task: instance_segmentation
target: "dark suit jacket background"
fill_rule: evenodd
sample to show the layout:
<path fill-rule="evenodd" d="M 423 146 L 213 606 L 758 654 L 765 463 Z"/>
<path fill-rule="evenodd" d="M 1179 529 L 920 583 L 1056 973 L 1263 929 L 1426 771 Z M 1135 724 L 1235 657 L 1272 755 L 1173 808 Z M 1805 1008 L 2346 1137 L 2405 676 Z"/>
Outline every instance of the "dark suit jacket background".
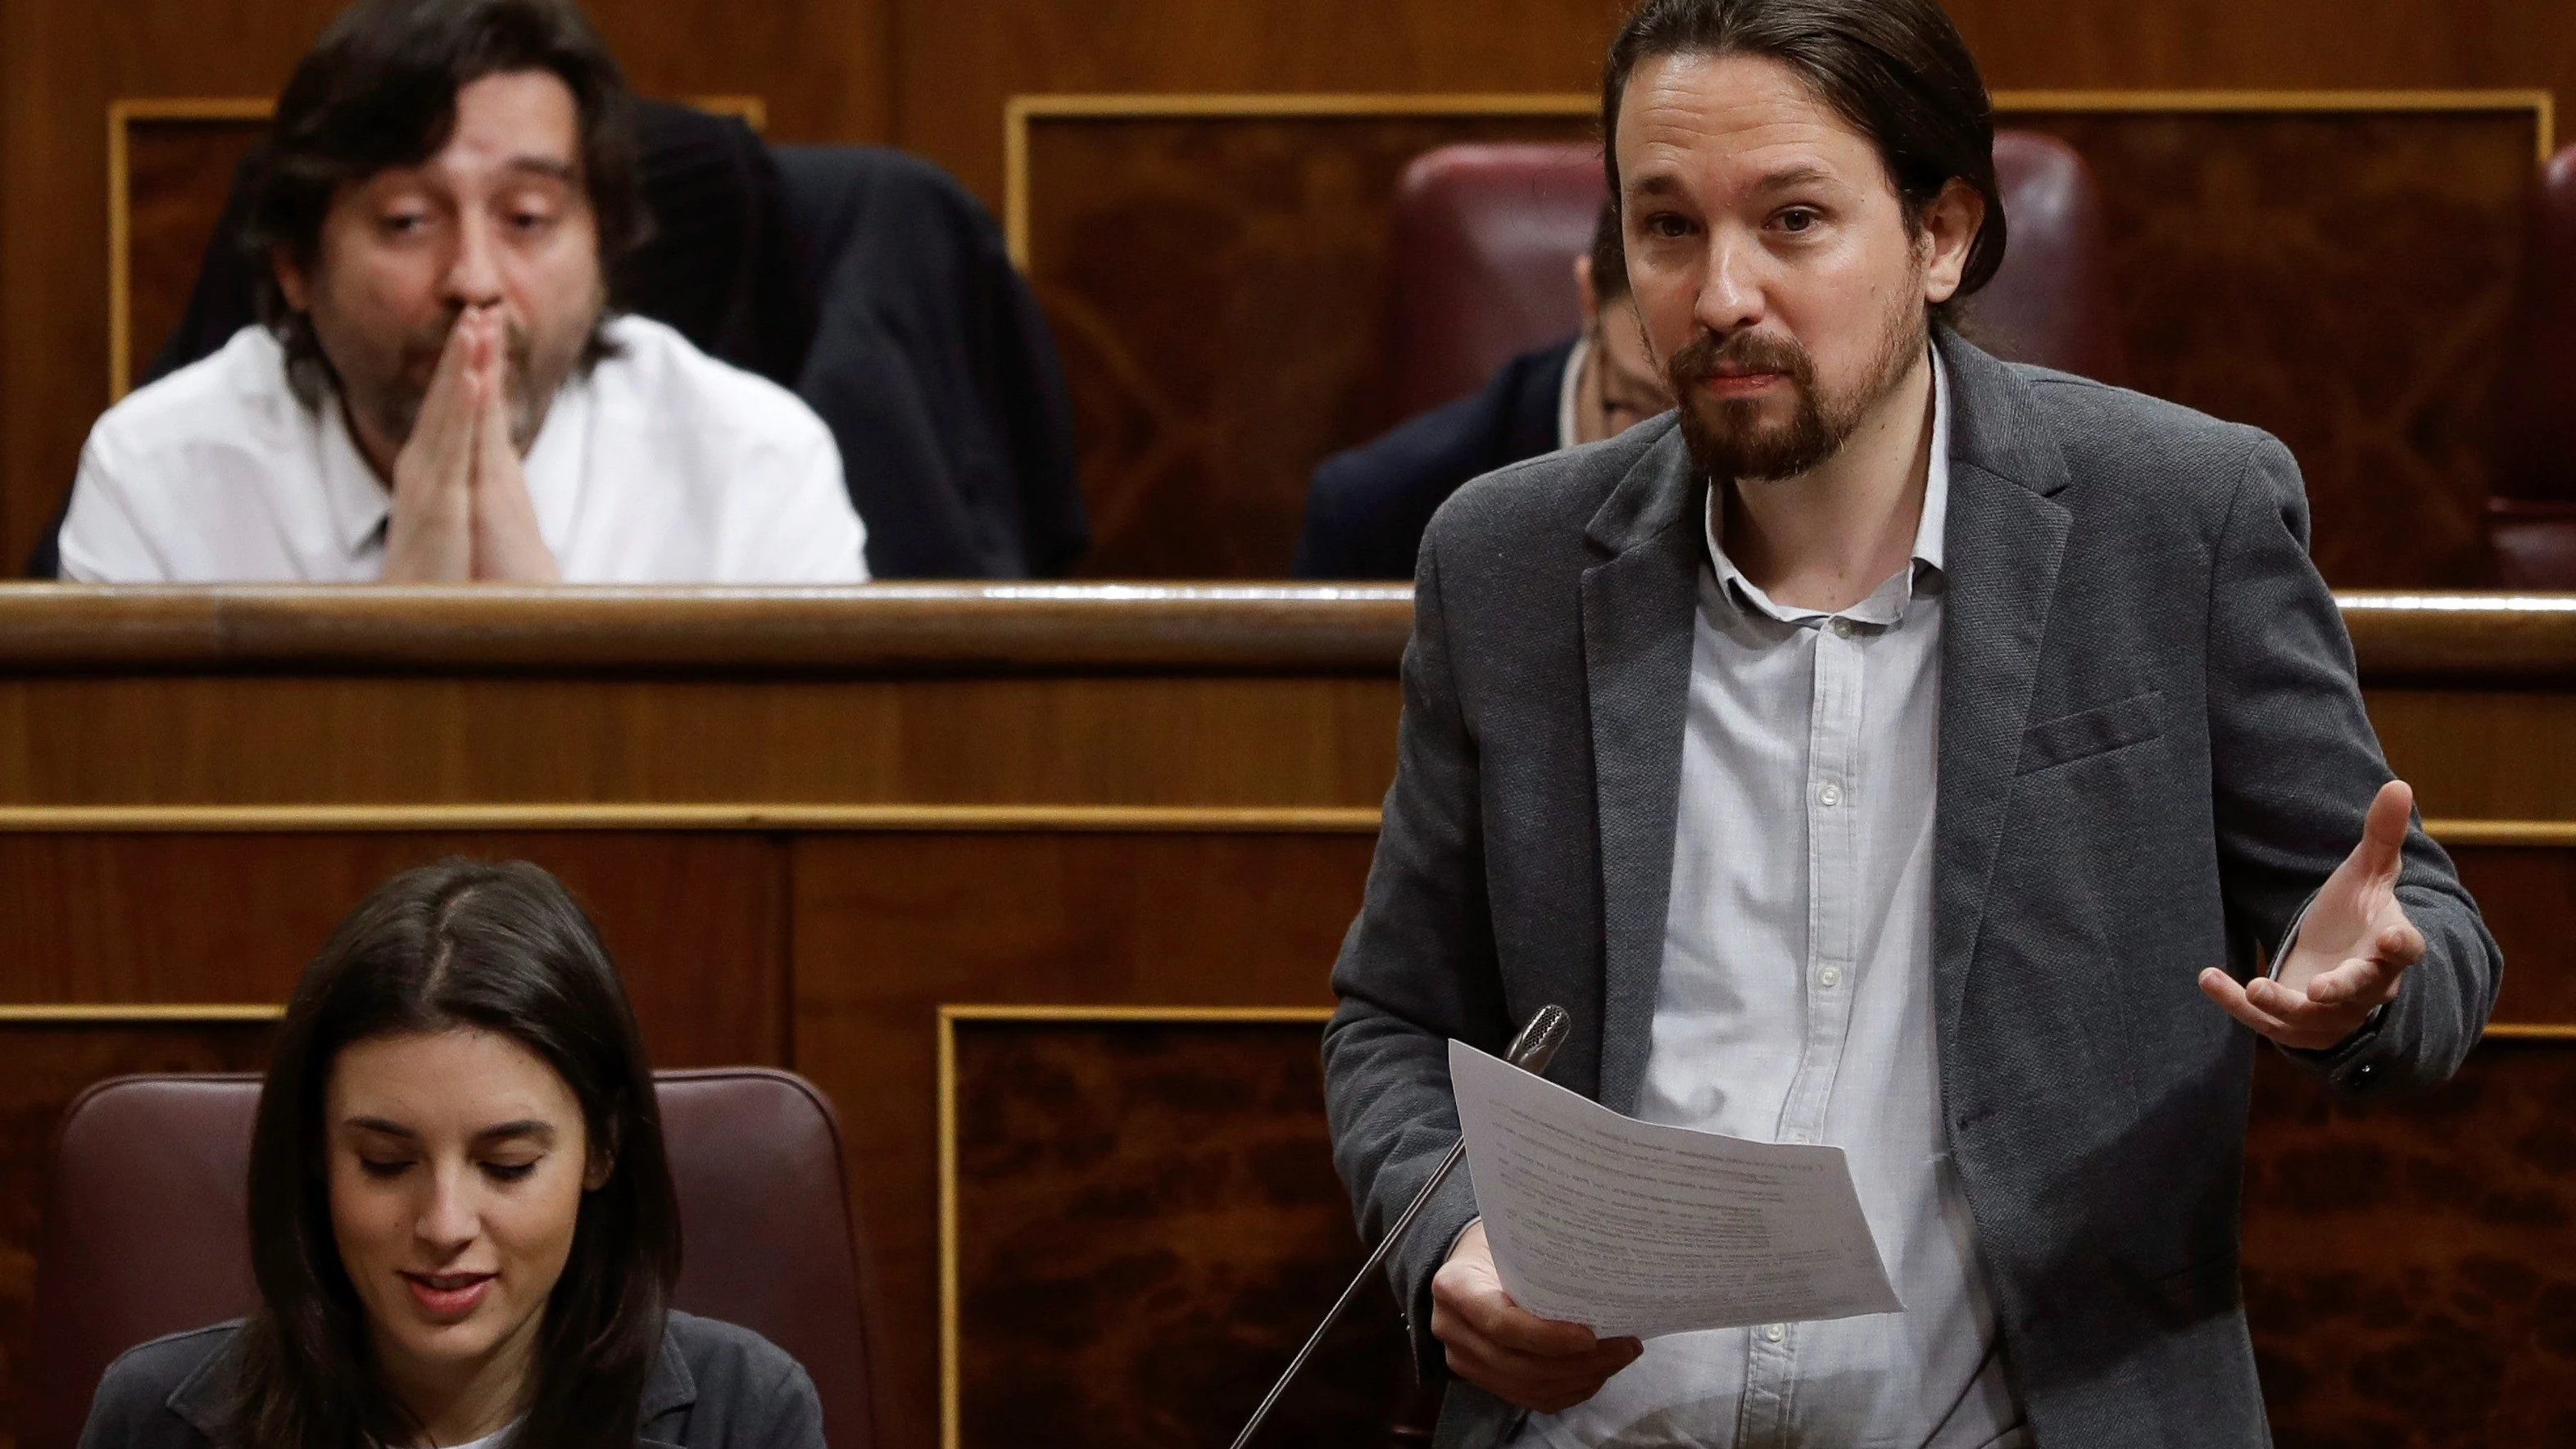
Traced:
<path fill-rule="evenodd" d="M 833 432 L 875 577 L 1027 577 L 1062 574 L 1088 545 L 1068 399 L 1042 313 L 1005 253 L 998 228 L 975 200 L 929 164 L 880 147 L 768 147 L 743 121 L 665 102 L 638 101 L 635 111 L 642 188 L 652 232 L 612 279 L 617 304 L 670 325 L 706 353 L 798 392 Z M 209 244 L 183 318 L 138 382 L 147 383 L 211 355 L 253 320 L 254 262 L 235 245 L 247 212 L 247 162 Z M 27 565 L 31 577 L 57 577 L 60 510 Z"/>
<path fill-rule="evenodd" d="M 1561 390 L 1576 338 L 1511 359 L 1479 392 L 1408 420 L 1371 442 L 1335 455 L 1319 465 L 1310 480 L 1303 530 L 1292 568 L 1296 577 L 1330 579 L 1411 579 L 1424 529 L 1441 503 L 1470 479 L 1558 449 Z"/>
<path fill-rule="evenodd" d="M 1943 331 L 1954 394 L 1933 886 L 1934 1006 L 1947 1139 L 1994 1292 L 2001 1346 L 2039 1444 L 2077 1449 L 2255 1449 L 2269 1437 L 2238 1285 L 2239 1190 L 2255 1037 L 2199 994 L 2198 971 L 2224 961 L 2245 977 L 2354 845 L 2387 767 L 2364 709 L 2338 608 L 2307 557 L 2307 507 L 2291 455 L 2268 435 L 2070 376 L 2001 363 Z M 1395 779 L 1364 898 L 1333 975 L 1342 1002 L 1324 1040 L 1335 1153 L 1367 1238 L 1379 1238 L 1457 1136 L 1445 1040 L 1501 1052 L 1518 1020 L 1555 1001 L 1575 1023 L 1548 1076 L 1619 1111 L 1633 1111 L 1646 1062 L 1667 918 L 1707 495 L 1669 418 L 1478 480 L 1439 511 L 1421 553 Z M 2491 1009 L 2503 963 L 2446 855 L 2417 827 L 2407 839 L 2398 894 L 2428 949 L 2377 1021 L 2332 1054 L 2299 1056 L 2340 1090 L 2366 1096 L 2444 1081 L 2474 1045 Z M 1391 1268 L 1427 1378 L 1443 1372 L 1428 1326 L 1429 1280 L 1477 1208 L 1469 1176 L 1454 1175 L 1398 1250 Z M 1491 1394 L 1452 1380 L 1435 1443 L 1445 1449 L 1496 1443 L 1519 1417 Z"/>

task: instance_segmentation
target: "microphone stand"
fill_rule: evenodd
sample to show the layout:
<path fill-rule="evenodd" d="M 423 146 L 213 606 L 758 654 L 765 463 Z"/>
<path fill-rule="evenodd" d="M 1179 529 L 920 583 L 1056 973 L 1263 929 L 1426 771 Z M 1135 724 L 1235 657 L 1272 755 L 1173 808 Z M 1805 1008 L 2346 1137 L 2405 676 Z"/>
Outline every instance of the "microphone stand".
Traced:
<path fill-rule="evenodd" d="M 1465 1148 L 1463 1133 L 1387 1232 L 1279 1377 L 1230 1448 L 1246 1449 L 1292 1381 L 1320 1345 L 1324 1337 L 1414 1223 L 1450 1173 L 1462 1161 Z M 1505 1057 L 1513 1066 L 1534 1073 L 1542 1073 L 1567 1035 L 1571 1017 L 1562 1007 L 1551 1004 L 1539 1008 L 1514 1038 Z"/>

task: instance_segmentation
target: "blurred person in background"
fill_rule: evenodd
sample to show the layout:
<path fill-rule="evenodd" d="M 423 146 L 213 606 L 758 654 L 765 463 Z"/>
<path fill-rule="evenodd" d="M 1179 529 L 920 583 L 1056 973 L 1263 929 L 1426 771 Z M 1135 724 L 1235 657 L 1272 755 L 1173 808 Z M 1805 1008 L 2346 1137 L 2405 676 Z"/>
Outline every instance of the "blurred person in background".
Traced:
<path fill-rule="evenodd" d="M 863 534 L 830 432 L 791 392 L 707 356 L 666 325 L 614 310 L 605 279 L 645 234 L 627 92 L 614 58 L 571 0 L 361 0 L 333 21 L 287 83 L 261 160 L 244 245 L 262 259 L 259 316 L 215 355 L 135 392 L 97 422 L 85 448 L 60 543 L 61 576 L 89 582 L 856 582 L 864 579 Z"/>
<path fill-rule="evenodd" d="M 1377 440 L 1329 458 L 1313 474 L 1294 572 L 1299 577 L 1411 579 L 1421 537 L 1433 512 L 1456 489 L 1476 476 L 1549 452 L 1607 439 L 1673 406 L 1647 347 L 1630 287 L 1616 207 L 1605 204 L 1589 251 L 1575 260 L 1573 272 L 1584 324 L 1578 336 L 1511 360 L 1480 392 L 1407 421 Z"/>

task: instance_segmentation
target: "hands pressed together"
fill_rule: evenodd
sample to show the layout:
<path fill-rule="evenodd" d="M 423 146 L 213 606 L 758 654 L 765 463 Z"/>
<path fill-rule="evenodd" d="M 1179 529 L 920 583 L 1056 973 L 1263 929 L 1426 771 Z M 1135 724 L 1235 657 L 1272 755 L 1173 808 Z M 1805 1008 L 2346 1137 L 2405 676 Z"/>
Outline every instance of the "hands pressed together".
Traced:
<path fill-rule="evenodd" d="M 384 581 L 393 583 L 460 582 L 472 580 L 559 583 L 560 571 L 541 534 L 511 429 L 505 321 L 495 308 L 470 308 L 461 314 L 451 330 L 412 431 L 395 459 Z"/>
<path fill-rule="evenodd" d="M 2380 789 L 2367 814 L 2362 840 L 2325 882 L 2297 927 L 2295 942 L 2272 977 L 2241 984 L 2215 966 L 2199 976 L 2201 990 L 2246 1026 L 2286 1047 L 2307 1050 L 2331 1049 L 2361 1028 L 2375 1010 L 2395 997 L 2405 972 L 2425 955 L 2425 938 L 2406 916 L 2395 894 L 2413 802 L 2410 786 L 2394 780 Z"/>

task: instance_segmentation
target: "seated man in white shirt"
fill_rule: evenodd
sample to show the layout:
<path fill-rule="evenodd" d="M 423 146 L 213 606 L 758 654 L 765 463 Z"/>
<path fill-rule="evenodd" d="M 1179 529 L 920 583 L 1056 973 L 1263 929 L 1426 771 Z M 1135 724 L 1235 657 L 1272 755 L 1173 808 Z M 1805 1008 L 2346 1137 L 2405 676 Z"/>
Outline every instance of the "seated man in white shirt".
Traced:
<path fill-rule="evenodd" d="M 625 91 L 613 58 L 570 0 L 360 0 L 333 23 L 287 84 L 263 161 L 246 242 L 268 260 L 260 315 L 217 354 L 137 392 L 106 413 L 88 438 L 61 540 L 62 576 L 90 582 L 863 582 L 863 534 L 826 426 L 787 390 L 706 356 L 668 326 L 610 311 L 607 276 L 644 232 Z"/>

